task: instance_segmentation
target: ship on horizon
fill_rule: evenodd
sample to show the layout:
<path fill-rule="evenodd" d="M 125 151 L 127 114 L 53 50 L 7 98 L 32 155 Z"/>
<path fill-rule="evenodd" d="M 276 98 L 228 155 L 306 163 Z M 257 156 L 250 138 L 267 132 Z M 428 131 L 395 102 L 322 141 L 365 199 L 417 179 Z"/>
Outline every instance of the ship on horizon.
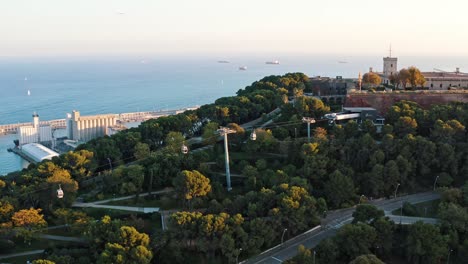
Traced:
<path fill-rule="evenodd" d="M 238 68 L 240 69 L 238 70 L 242 70 L 243 71 L 247 70 L 247 66 L 242 66 Z"/>
<path fill-rule="evenodd" d="M 277 60 L 273 61 L 269 61 L 265 62 L 267 64 L 278 65 L 281 63 Z"/>
<path fill-rule="evenodd" d="M 218 63 L 231 63 L 229 61 L 225 60 L 219 60 Z"/>

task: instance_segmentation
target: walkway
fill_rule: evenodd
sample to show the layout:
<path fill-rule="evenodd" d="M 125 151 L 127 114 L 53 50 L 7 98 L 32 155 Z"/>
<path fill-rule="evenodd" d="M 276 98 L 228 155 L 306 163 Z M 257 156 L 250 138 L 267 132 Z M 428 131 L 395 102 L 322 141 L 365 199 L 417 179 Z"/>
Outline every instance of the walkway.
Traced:
<path fill-rule="evenodd" d="M 161 208 L 157 207 L 138 207 L 126 206 L 104 205 L 104 204 L 109 202 L 116 201 L 127 200 L 136 197 L 136 195 L 132 195 L 128 196 L 120 197 L 98 201 L 86 203 L 82 202 L 74 202 L 71 207 L 94 208 L 99 208 L 119 210 L 138 212 L 147 213 L 159 212 Z M 162 194 L 172 192 L 174 188 L 166 188 L 166 189 L 149 193 L 143 193 L 138 196 L 142 197 L 155 194 Z"/>
<path fill-rule="evenodd" d="M 0 255 L 0 259 L 4 259 L 17 257 L 31 255 L 41 254 L 45 251 L 42 249 L 38 250 L 35 250 L 23 252 L 18 253 L 4 254 Z"/>

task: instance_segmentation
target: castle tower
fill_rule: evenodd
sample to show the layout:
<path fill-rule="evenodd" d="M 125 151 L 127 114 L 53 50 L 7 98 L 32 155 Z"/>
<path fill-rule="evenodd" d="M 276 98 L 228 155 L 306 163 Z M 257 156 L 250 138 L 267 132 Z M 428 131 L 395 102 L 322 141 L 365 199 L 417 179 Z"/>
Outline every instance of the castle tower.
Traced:
<path fill-rule="evenodd" d="M 384 57 L 383 60 L 383 74 L 386 78 L 387 77 L 397 74 L 397 59 L 396 57 L 392 57 L 392 53 L 391 46 L 390 47 L 390 52 L 388 57 Z"/>

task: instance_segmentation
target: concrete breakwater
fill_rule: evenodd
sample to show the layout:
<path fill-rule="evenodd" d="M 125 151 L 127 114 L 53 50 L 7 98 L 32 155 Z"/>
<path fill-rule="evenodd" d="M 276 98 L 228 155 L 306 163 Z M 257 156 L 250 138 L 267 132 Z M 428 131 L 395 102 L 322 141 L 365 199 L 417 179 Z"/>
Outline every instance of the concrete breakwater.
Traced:
<path fill-rule="evenodd" d="M 198 108 L 198 106 L 194 106 L 196 107 L 191 107 L 172 110 L 158 111 L 136 112 L 125 113 L 117 114 L 109 114 L 111 115 L 115 115 L 118 123 L 137 122 L 142 122 L 147 120 L 156 118 L 164 116 L 174 115 L 188 110 L 193 110 Z M 13 134 L 17 133 L 18 128 L 24 126 L 31 126 L 32 124 L 30 121 L 25 123 L 9 124 L 0 125 L 0 134 Z M 56 120 L 41 121 L 39 125 L 45 126 L 49 125 L 53 129 L 66 128 L 66 119 L 54 119 Z"/>

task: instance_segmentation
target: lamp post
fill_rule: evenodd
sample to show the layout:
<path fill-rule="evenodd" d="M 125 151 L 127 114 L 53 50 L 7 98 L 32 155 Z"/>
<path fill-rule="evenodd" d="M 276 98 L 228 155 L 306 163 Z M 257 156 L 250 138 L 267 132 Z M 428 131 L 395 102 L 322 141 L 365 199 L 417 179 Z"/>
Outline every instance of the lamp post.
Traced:
<path fill-rule="evenodd" d="M 451 252 L 454 250 L 450 249 L 449 250 L 447 260 L 447 264 L 451 263 L 450 262 L 450 258 Z"/>
<path fill-rule="evenodd" d="M 308 139 L 309 144 L 310 142 L 310 125 L 311 123 L 315 123 L 317 121 L 313 118 L 307 117 L 303 117 L 302 121 L 306 123 L 307 123 L 307 127 Z"/>
<path fill-rule="evenodd" d="M 433 188 L 434 192 L 436 188 L 436 184 L 439 177 L 439 175 L 436 176 L 438 177 L 436 177 L 434 183 Z"/>
<path fill-rule="evenodd" d="M 283 233 L 281 239 L 281 245 L 282 245 L 284 241 L 284 237 L 285 233 L 287 230 L 287 229 L 286 227 L 283 231 Z"/>
<path fill-rule="evenodd" d="M 236 133 L 236 131 L 225 127 L 219 127 L 221 128 L 216 131 L 222 136 L 224 136 L 224 142 L 225 156 L 226 176 L 227 186 L 227 190 L 230 191 L 232 190 L 231 183 L 230 175 L 229 160 L 228 143 L 228 139 L 227 135 L 232 133 Z"/>
<path fill-rule="evenodd" d="M 398 183 L 395 190 L 394 197 L 395 199 L 397 196 L 398 187 L 400 186 L 400 183 Z"/>
<path fill-rule="evenodd" d="M 242 248 L 239 248 L 237 253 L 236 256 L 236 264 L 240 263 L 238 261 L 238 257 L 240 254 L 242 250 Z"/>
<path fill-rule="evenodd" d="M 112 163 L 110 158 L 109 157 L 107 158 L 111 171 L 113 171 Z"/>
<path fill-rule="evenodd" d="M 313 264 L 315 264 L 315 260 L 316 252 L 314 249 L 313 254 Z"/>

